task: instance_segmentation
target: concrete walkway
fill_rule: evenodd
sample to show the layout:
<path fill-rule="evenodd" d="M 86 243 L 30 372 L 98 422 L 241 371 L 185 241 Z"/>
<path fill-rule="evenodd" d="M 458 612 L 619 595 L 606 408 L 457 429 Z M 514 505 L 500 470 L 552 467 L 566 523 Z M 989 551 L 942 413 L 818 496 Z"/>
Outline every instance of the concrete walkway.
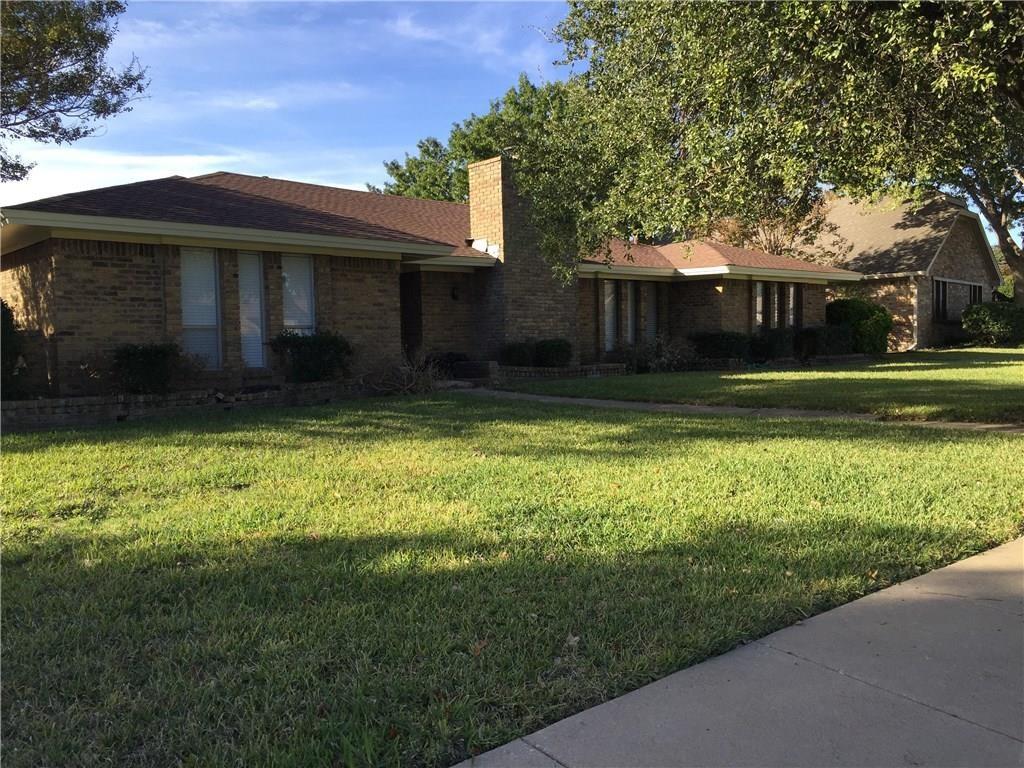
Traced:
<path fill-rule="evenodd" d="M 460 390 L 460 393 L 507 399 L 646 412 L 655 412 L 702 416 L 713 415 L 722 415 L 764 418 L 782 418 L 808 420 L 852 420 L 935 428 L 953 429 L 978 432 L 995 432 L 1017 434 L 1024 434 L 1024 424 L 945 421 L 904 421 L 886 420 L 874 414 L 828 410 L 817 410 L 785 408 L 725 406 L 667 403 L 543 395 L 484 388 Z"/>
<path fill-rule="evenodd" d="M 1024 766 L 1024 538 L 1008 544 L 842 606 L 581 713 L 462 764 L 463 768 L 622 766 Z"/>

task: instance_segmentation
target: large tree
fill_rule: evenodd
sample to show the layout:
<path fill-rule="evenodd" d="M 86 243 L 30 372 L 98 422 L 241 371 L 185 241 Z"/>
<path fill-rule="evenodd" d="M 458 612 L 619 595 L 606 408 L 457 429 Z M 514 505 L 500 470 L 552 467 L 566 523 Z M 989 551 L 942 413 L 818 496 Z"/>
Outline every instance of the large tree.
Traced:
<path fill-rule="evenodd" d="M 991 227 L 1018 281 L 1017 301 L 1024 301 L 1024 252 L 1012 233 L 1024 220 L 1024 5 L 994 2 L 932 3 L 781 2 L 744 4 L 576 1 L 556 32 L 566 44 L 567 62 L 585 62 L 585 70 L 569 87 L 565 106 L 546 131 L 528 137 L 520 149 L 523 184 L 533 200 L 546 254 L 558 264 L 598 247 L 608 236 L 708 235 L 728 220 L 739 231 L 756 232 L 767 223 L 789 229 L 816 206 L 823 188 L 831 186 L 858 196 L 919 195 L 936 188 L 967 195 Z"/>
<path fill-rule="evenodd" d="M 385 168 L 390 178 L 382 187 L 367 185 L 371 191 L 415 197 L 461 202 L 468 199 L 468 163 L 497 155 L 505 149 L 524 143 L 528 136 L 543 129 L 552 110 L 561 98 L 563 85 L 557 82 L 536 86 L 525 75 L 521 75 L 517 84 L 502 97 L 493 101 L 488 112 L 481 115 L 475 114 L 453 125 L 446 145 L 433 136 L 417 142 L 417 154 L 385 162 Z"/>
<path fill-rule="evenodd" d="M 98 121 L 129 110 L 131 101 L 142 94 L 147 84 L 145 71 L 134 58 L 126 67 L 117 70 L 107 64 L 105 57 L 116 32 L 116 17 L 126 9 L 122 2 L 44 2 L 3 0 L 0 11 L 0 179 L 6 181 L 23 179 L 32 167 L 10 152 L 9 141 L 17 138 L 56 143 L 69 143 L 94 133 L 98 128 Z"/>

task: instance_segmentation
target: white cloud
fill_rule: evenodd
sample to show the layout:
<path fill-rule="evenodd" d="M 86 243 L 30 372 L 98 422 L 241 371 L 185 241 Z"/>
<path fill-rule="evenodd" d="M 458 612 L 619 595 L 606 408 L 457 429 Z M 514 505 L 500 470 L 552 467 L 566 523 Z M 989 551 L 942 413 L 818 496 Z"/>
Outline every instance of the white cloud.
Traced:
<path fill-rule="evenodd" d="M 26 160 L 38 163 L 25 180 L 0 184 L 0 205 L 10 205 L 68 193 L 177 175 L 192 176 L 223 170 L 282 178 L 353 189 L 364 190 L 366 182 L 381 184 L 385 175 L 379 158 L 394 156 L 398 150 L 393 147 L 378 147 L 355 151 L 336 150 L 320 151 L 314 148 L 304 152 L 291 154 L 242 150 L 226 147 L 203 153 L 161 154 L 130 153 L 73 146 L 60 146 L 20 143 L 10 148 Z"/>
<path fill-rule="evenodd" d="M 187 95 L 186 100 L 192 101 L 196 106 L 229 109 L 263 111 L 303 107 L 360 98 L 365 95 L 365 90 L 350 83 L 342 81 L 328 82 L 306 82 L 286 83 L 256 92 L 227 92 L 208 95 L 193 93 Z"/>
<path fill-rule="evenodd" d="M 198 175 L 246 163 L 251 159 L 242 154 L 134 154 L 74 147 L 46 145 L 21 145 L 11 148 L 25 159 L 37 164 L 25 180 L 0 184 L 0 204 L 6 205 L 35 200 L 67 193 L 176 175 Z"/>
<path fill-rule="evenodd" d="M 393 18 L 386 26 L 391 33 L 402 39 L 417 43 L 430 43 L 443 54 L 447 55 L 454 51 L 466 56 L 470 56 L 491 69 L 519 69 L 533 76 L 545 77 L 558 53 L 558 49 L 548 42 L 543 32 L 537 28 L 530 29 L 536 36 L 520 49 L 509 44 L 510 30 L 504 19 L 495 18 L 490 6 L 481 6 L 462 17 L 460 21 L 439 26 L 431 26 L 421 22 L 413 13 L 403 13 Z"/>

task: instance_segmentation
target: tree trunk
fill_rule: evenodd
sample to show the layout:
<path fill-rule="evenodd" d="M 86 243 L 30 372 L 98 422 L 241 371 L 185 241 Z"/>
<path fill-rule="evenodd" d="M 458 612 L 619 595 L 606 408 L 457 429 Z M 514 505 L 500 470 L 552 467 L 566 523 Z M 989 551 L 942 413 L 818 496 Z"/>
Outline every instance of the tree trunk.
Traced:
<path fill-rule="evenodd" d="M 1014 281 L 1013 301 L 1024 306 L 1024 250 L 1011 239 L 1008 232 L 1005 238 L 998 235 L 1001 250 L 1009 268 Z"/>

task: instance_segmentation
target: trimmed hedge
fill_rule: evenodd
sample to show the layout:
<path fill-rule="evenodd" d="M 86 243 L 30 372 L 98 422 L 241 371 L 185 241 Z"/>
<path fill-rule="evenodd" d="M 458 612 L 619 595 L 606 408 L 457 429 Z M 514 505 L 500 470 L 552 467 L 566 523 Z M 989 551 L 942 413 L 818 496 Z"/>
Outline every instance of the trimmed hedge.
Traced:
<path fill-rule="evenodd" d="M 991 302 L 968 306 L 964 311 L 962 317 L 962 325 L 964 330 L 973 341 L 984 344 L 1003 345 L 1010 344 L 1014 345 L 1024 343 L 1024 306 L 1007 302 Z"/>
<path fill-rule="evenodd" d="M 852 330 L 853 352 L 878 355 L 888 351 L 888 336 L 892 329 L 892 318 L 889 312 L 882 306 L 862 299 L 848 298 L 832 301 L 826 305 L 826 321 L 828 326 L 849 326 Z"/>
<path fill-rule="evenodd" d="M 534 365 L 541 367 L 566 367 L 572 359 L 572 344 L 564 338 L 552 338 L 537 341 L 534 348 Z"/>
<path fill-rule="evenodd" d="M 512 342 L 503 345 L 499 353 L 499 362 L 505 366 L 528 367 L 563 367 L 568 366 L 572 358 L 572 344 L 565 338 L 552 338 L 535 341 Z"/>
<path fill-rule="evenodd" d="M 330 380 L 339 375 L 347 375 L 353 350 L 350 344 L 343 336 L 327 331 L 321 331 L 308 335 L 302 335 L 285 330 L 271 341 L 271 349 L 283 359 L 286 378 L 292 383 L 304 383 Z"/>
<path fill-rule="evenodd" d="M 747 359 L 750 355 L 752 338 L 748 334 L 729 332 L 708 332 L 695 334 L 689 337 L 694 346 L 695 351 L 698 357 L 710 359 Z"/>
<path fill-rule="evenodd" d="M 111 372 L 114 379 L 122 390 L 131 394 L 167 394 L 187 366 L 187 361 L 178 346 L 172 342 L 162 344 L 124 344 L 114 350 Z"/>

